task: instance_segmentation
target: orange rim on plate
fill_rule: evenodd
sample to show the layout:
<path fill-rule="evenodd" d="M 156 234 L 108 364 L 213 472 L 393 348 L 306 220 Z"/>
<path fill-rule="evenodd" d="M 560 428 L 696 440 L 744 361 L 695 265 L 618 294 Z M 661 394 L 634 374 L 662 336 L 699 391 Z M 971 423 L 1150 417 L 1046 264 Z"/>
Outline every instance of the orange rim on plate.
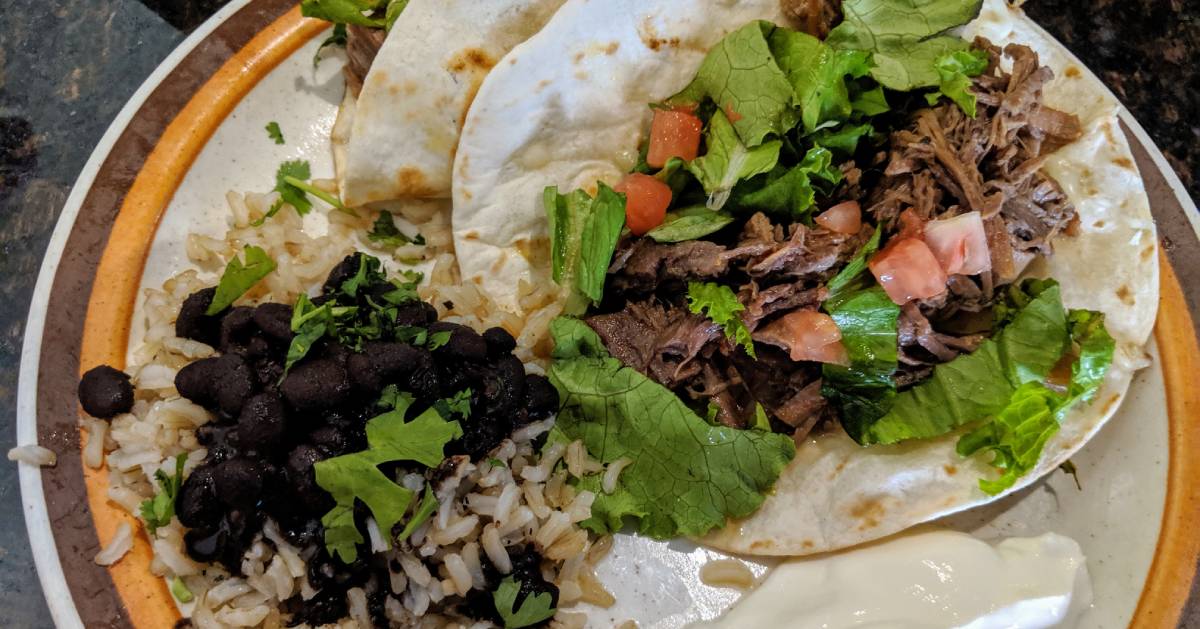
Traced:
<path fill-rule="evenodd" d="M 158 225 L 181 180 L 217 128 L 238 103 L 265 76 L 292 53 L 330 25 L 326 22 L 302 17 L 296 6 L 263 30 L 233 56 L 198 91 L 166 129 L 125 197 L 97 270 L 87 312 L 80 358 L 80 374 L 101 363 L 124 368 L 132 315 L 146 259 Z M 113 582 L 135 627 L 172 627 L 180 616 L 164 581 L 149 572 L 152 550 L 144 533 L 136 536 L 133 548 L 123 560 L 110 567 Z M 132 516 L 108 502 L 108 470 L 83 467 L 88 498 L 100 543 L 107 544 L 124 521 L 141 532 L 141 524 Z"/>
<path fill-rule="evenodd" d="M 302 17 L 295 7 L 258 34 L 221 67 L 193 97 L 165 131 L 126 196 L 101 259 L 88 306 L 79 365 L 80 373 L 99 364 L 124 366 L 132 316 L 145 263 L 160 219 L 188 169 L 218 126 L 247 93 L 278 64 L 327 27 L 327 23 Z M 1182 289 L 1168 261 L 1162 256 L 1160 309 L 1155 329 L 1164 372 L 1169 418 L 1169 450 L 1168 485 L 1157 549 L 1131 627 L 1146 629 L 1176 626 L 1189 593 L 1200 553 L 1200 538 L 1194 534 L 1200 526 L 1200 461 L 1188 456 L 1200 449 L 1200 427 L 1188 421 L 1200 413 L 1200 392 L 1190 380 L 1200 371 L 1200 351 Z M 138 534 L 131 553 L 109 569 L 133 627 L 169 627 L 180 617 L 164 581 L 149 572 L 152 551 L 144 534 Z M 88 499 L 100 542 L 105 545 L 124 521 L 140 531 L 140 522 L 107 501 L 108 471 L 84 468 Z"/>

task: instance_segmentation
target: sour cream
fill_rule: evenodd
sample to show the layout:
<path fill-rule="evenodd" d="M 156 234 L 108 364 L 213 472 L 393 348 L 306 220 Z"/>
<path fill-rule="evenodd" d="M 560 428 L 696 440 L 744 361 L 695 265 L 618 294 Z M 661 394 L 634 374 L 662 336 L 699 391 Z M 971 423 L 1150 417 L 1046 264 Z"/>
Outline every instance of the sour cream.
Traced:
<path fill-rule="evenodd" d="M 992 545 L 964 533 L 939 531 L 908 535 L 858 549 L 817 558 L 795 559 L 782 563 L 758 586 L 721 618 L 696 627 L 837 629 L 857 627 L 876 629 L 1039 629 L 1074 626 L 1080 613 L 1091 604 L 1091 588 L 1084 557 L 1076 541 L 1054 533 L 1031 538 L 1009 538 Z"/>

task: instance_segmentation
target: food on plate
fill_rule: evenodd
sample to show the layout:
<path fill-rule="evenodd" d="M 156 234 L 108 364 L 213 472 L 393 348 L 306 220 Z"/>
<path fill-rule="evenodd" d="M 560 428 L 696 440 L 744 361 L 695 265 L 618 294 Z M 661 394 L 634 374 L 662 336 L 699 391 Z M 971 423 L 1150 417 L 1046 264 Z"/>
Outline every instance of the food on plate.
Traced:
<path fill-rule="evenodd" d="M 306 0 L 302 5 L 305 14 L 340 23 L 345 35 L 348 62 L 345 68 L 347 89 L 334 138 L 340 192 L 344 203 L 356 207 L 373 202 L 409 198 L 449 198 L 451 166 L 465 115 L 483 78 L 511 48 L 539 30 L 563 0 L 411 0 L 407 2 L 378 2 L 377 18 L 351 22 L 337 8 L 350 3 L 350 11 L 363 9 L 357 3 Z"/>
<path fill-rule="evenodd" d="M 916 10 L 902 3 L 846 0 L 824 40 L 806 33 L 772 2 L 739 2 L 704 11 L 682 0 L 654 2 L 566 3 L 541 32 L 519 46 L 485 81 L 466 121 L 455 165 L 453 226 L 462 272 L 499 304 L 519 312 L 523 291 L 555 281 L 565 315 L 550 328 L 556 347 L 549 373 L 565 401 L 555 429 L 583 443 L 604 462 L 632 458 L 615 493 L 597 496 L 595 529 L 617 531 L 624 522 L 658 538 L 686 534 L 725 551 L 769 555 L 803 555 L 852 546 L 1010 493 L 1060 466 L 1113 414 L 1142 358 L 1157 303 L 1155 240 L 1143 189 L 1116 120 L 1116 105 L 1097 83 L 1087 82 L 1016 8 L 1001 2 L 931 2 Z M 704 479 L 738 476 L 741 485 L 683 516 L 662 508 L 661 459 L 628 445 L 658 439 L 663 414 L 731 444 L 752 434 L 755 453 L 723 461 L 705 455 Z M 795 440 L 795 456 L 773 436 Z M 695 118 L 701 122 L 702 143 L 695 149 Z M 791 461 L 775 480 L 776 461 Z"/>
<path fill-rule="evenodd" d="M 726 620 L 727 626 L 775 622 L 753 614 L 795 612 L 754 602 L 797 589 L 829 604 L 803 610 L 813 622 L 834 622 L 847 587 L 795 585 L 830 566 L 862 574 L 884 565 L 912 568 L 931 548 L 963 566 L 965 596 L 952 613 L 981 615 L 980 600 L 1031 627 L 1024 604 L 1045 592 L 1058 619 L 1088 597 L 1080 550 L 1057 535 L 990 545 L 958 533 L 922 533 L 810 562 L 744 559 L 728 555 L 799 556 L 845 549 L 1011 493 L 1067 462 L 1114 412 L 1142 358 L 1156 306 L 1156 245 L 1143 188 L 1116 123 L 1114 103 L 1015 9 L 998 0 L 792 2 L 775 0 L 489 0 L 482 2 L 303 0 L 304 13 L 338 23 L 327 43 L 345 45 L 347 94 L 331 137 L 337 179 L 315 179 L 307 161 L 285 161 L 269 194 L 229 194 L 231 217 L 223 239 L 193 232 L 185 243 L 191 267 L 145 293 L 126 369 L 94 365 L 80 380 L 89 467 L 109 467 L 109 497 L 139 519 L 155 553 L 152 565 L 198 626 L 583 626 L 602 609 L 661 627 L 715 617 L 732 601 L 713 592 L 759 586 Z M 707 607 L 656 618 L 608 591 L 627 576 L 613 562 Z M 882 595 L 928 575 L 902 571 L 855 595 L 880 601 L 879 619 L 912 611 Z M 95 558 L 102 566 L 119 562 L 136 542 L 128 527 Z M 1045 577 L 1036 592 L 981 578 L 1002 571 Z"/>

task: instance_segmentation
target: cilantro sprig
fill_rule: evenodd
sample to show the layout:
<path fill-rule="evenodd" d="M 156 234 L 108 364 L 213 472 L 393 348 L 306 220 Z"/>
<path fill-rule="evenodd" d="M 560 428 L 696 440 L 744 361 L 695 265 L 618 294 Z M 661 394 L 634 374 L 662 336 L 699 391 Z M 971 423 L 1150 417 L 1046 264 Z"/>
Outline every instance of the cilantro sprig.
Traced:
<path fill-rule="evenodd" d="M 415 236 L 408 236 L 397 227 L 390 212 L 382 210 L 368 233 L 368 239 L 383 246 L 398 247 L 410 244 L 425 245 L 425 238 L 419 233 Z"/>
<path fill-rule="evenodd" d="M 750 357 L 757 357 L 749 330 L 739 315 L 746 308 L 728 286 L 710 282 L 688 282 L 688 305 L 690 312 L 706 316 L 718 325 L 722 326 L 727 337 L 737 345 L 741 346 Z"/>
<path fill-rule="evenodd" d="M 235 256 L 228 263 L 217 286 L 213 299 L 206 311 L 206 315 L 215 315 L 220 313 L 276 268 L 276 264 L 261 247 L 246 245 L 244 249 L 244 262 Z"/>
<path fill-rule="evenodd" d="M 521 582 L 516 580 L 510 575 L 503 579 L 493 594 L 493 599 L 496 609 L 504 623 L 505 629 L 516 629 L 532 626 L 542 622 L 552 617 L 556 611 L 552 604 L 552 595 L 547 592 L 527 595 L 518 608 L 514 610 L 517 598 L 521 588 Z"/>
<path fill-rule="evenodd" d="M 175 471 L 173 475 L 168 475 L 160 469 L 155 471 L 154 475 L 160 489 L 154 497 L 143 502 L 140 507 L 140 513 L 150 533 L 154 534 L 159 527 L 167 526 L 175 514 L 175 501 L 183 482 L 183 470 L 187 455 L 181 454 L 175 458 Z"/>

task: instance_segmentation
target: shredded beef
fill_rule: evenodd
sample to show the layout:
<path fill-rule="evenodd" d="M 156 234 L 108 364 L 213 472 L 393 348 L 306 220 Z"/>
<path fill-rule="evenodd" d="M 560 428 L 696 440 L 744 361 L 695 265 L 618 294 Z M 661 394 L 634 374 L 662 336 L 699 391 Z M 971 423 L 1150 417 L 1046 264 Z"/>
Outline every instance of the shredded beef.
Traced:
<path fill-rule="evenodd" d="M 1057 182 L 1040 170 L 1046 154 L 1078 138 L 1083 131 L 1077 116 L 1047 107 L 1041 101 L 1042 88 L 1053 76 L 1049 68 L 1039 65 L 1037 54 L 1026 46 L 1011 44 L 1001 50 L 986 40 L 976 39 L 975 46 L 989 54 L 989 68 L 973 82 L 977 100 L 977 116 L 971 119 L 956 104 L 947 102 L 915 113 L 908 128 L 892 133 L 890 151 L 883 179 L 868 198 L 869 212 L 888 229 L 897 229 L 899 213 L 910 208 L 922 221 L 978 210 L 985 219 L 993 265 L 989 288 L 1012 282 L 1035 255 L 1050 255 L 1053 236 L 1071 230 L 1076 212 Z M 1011 73 L 1000 69 L 1001 54 L 1013 61 Z"/>
<path fill-rule="evenodd" d="M 821 39 L 825 38 L 831 29 L 842 20 L 841 0 L 781 0 L 781 7 L 785 16 L 790 20 L 796 28 Z"/>
<path fill-rule="evenodd" d="M 722 329 L 706 317 L 693 314 L 681 307 L 666 308 L 648 301 L 630 303 L 622 310 L 616 313 L 592 316 L 586 322 L 595 330 L 611 353 L 623 363 L 641 372 L 667 387 L 673 388 L 701 373 L 701 365 L 695 360 L 705 346 L 722 338 Z"/>
<path fill-rule="evenodd" d="M 346 45 L 347 63 L 343 70 L 347 82 L 347 86 L 356 97 L 361 90 L 365 78 L 386 37 L 386 31 L 380 28 L 373 28 L 350 24 L 347 28 L 347 40 Z"/>

